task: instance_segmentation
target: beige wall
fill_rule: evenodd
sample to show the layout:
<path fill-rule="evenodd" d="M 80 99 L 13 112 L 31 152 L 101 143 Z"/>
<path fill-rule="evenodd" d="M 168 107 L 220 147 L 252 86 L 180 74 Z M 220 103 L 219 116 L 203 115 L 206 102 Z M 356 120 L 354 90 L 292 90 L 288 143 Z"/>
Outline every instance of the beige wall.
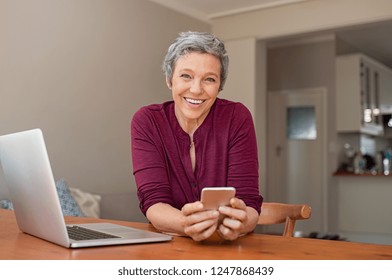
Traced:
<path fill-rule="evenodd" d="M 259 188 L 262 194 L 266 194 L 266 178 L 265 171 L 266 153 L 263 152 L 266 150 L 266 141 L 264 141 L 266 130 L 266 106 L 265 99 L 256 94 L 258 92 L 264 92 L 266 88 L 266 77 L 265 73 L 266 69 L 266 47 L 264 43 L 258 42 L 253 38 L 247 38 L 243 39 L 226 41 L 226 46 L 230 59 L 230 66 L 228 79 L 225 86 L 225 90 L 221 93 L 221 97 L 243 103 L 251 111 L 254 121 L 257 135 L 259 156 L 259 171 L 260 177 L 259 184 Z"/>
<path fill-rule="evenodd" d="M 133 113 L 142 105 L 172 99 L 165 85 L 161 67 L 163 56 L 168 46 L 180 31 L 194 30 L 210 31 L 210 25 L 164 8 L 145 0 L 0 0 L 0 134 L 4 134 L 37 127 L 42 128 L 46 139 L 49 154 L 56 179 L 64 177 L 70 186 L 96 192 L 121 192 L 134 189 L 130 158 L 129 125 Z"/>
<path fill-rule="evenodd" d="M 224 98 L 241 102 L 254 114 L 256 109 L 255 106 L 255 96 L 252 94 L 255 90 L 256 82 L 256 75 L 255 71 L 256 67 L 256 41 L 252 38 L 242 40 L 234 40 L 226 42 L 226 46 L 230 59 L 230 66 L 228 79 L 225 87 L 226 91 L 223 91 L 220 96 Z M 237 81 L 237 77 L 241 77 L 241 79 Z"/>

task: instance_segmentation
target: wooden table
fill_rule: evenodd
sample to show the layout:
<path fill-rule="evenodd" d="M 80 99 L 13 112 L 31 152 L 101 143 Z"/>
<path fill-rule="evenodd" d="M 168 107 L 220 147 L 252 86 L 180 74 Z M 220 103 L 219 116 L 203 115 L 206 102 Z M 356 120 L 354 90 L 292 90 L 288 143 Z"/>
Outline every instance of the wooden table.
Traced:
<path fill-rule="evenodd" d="M 185 237 L 176 237 L 170 242 L 113 246 L 77 249 L 68 249 L 20 232 L 17 226 L 13 212 L 8 210 L 0 210 L 0 259 L 19 260 L 28 260 L 32 259 L 43 260 L 85 259 L 94 260 L 123 260 L 127 259 L 148 260 L 218 260 L 241 259 L 256 260 L 260 259 L 275 260 L 291 260 L 295 259 L 304 260 L 314 259 L 319 260 L 337 260 L 341 259 L 352 260 L 372 260 L 385 259 L 392 260 L 392 246 L 349 242 L 302 238 L 286 238 L 279 236 L 275 236 L 256 234 L 250 234 L 232 242 L 213 241 L 197 242 Z M 66 217 L 66 223 L 110 222 L 141 229 L 155 231 L 150 224 L 89 218 Z"/>

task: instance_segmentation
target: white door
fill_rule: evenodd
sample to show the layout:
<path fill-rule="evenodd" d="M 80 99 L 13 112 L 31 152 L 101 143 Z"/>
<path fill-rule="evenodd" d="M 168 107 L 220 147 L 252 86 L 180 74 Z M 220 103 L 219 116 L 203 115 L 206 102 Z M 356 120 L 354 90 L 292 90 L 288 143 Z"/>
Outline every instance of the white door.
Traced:
<path fill-rule="evenodd" d="M 326 172 L 326 129 L 325 104 L 326 90 L 322 88 L 273 92 L 269 92 L 268 131 L 268 139 L 267 192 L 265 201 L 270 201 L 292 203 L 306 203 L 312 207 L 312 215 L 310 220 L 297 222 L 295 229 L 309 233 L 313 231 L 324 232 L 326 220 L 325 184 Z"/>

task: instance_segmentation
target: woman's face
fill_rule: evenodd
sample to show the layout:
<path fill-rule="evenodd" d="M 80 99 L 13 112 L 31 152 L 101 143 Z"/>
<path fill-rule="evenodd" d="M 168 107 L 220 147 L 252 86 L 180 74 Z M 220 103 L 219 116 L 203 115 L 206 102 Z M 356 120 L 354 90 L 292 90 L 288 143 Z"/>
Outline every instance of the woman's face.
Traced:
<path fill-rule="evenodd" d="M 204 120 L 215 101 L 219 92 L 221 67 L 220 60 L 211 54 L 193 52 L 182 56 L 176 62 L 173 73 L 172 82 L 167 84 L 172 90 L 173 99 L 175 103 L 175 112 L 180 124 L 196 122 L 199 126 Z"/>

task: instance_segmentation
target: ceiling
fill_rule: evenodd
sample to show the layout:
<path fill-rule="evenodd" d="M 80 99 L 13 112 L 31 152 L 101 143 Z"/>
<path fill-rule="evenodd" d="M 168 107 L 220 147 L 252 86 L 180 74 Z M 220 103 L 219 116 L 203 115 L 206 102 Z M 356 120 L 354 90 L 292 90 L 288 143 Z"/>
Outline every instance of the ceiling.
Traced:
<path fill-rule="evenodd" d="M 314 0 L 149 0 L 161 5 L 196 18 L 203 21 L 208 22 L 212 19 L 223 16 L 226 16 L 249 11 L 283 5 L 287 5 L 299 2 L 310 1 Z M 392 68 L 392 21 L 387 22 L 353 27 L 334 31 L 337 36 L 354 47 L 380 61 Z M 329 30 L 329 33 L 334 32 Z"/>
<path fill-rule="evenodd" d="M 309 0 L 149 0 L 151 1 L 197 18 L 204 21 L 208 21 L 214 18 L 259 9 L 305 1 L 311 1 Z"/>
<path fill-rule="evenodd" d="M 386 22 L 370 24 L 356 27 L 349 29 L 338 31 L 336 32 L 337 36 L 338 36 L 351 45 L 356 47 L 360 51 L 366 53 L 371 56 L 375 59 L 379 61 L 392 68 L 392 21 L 386 21 Z"/>

